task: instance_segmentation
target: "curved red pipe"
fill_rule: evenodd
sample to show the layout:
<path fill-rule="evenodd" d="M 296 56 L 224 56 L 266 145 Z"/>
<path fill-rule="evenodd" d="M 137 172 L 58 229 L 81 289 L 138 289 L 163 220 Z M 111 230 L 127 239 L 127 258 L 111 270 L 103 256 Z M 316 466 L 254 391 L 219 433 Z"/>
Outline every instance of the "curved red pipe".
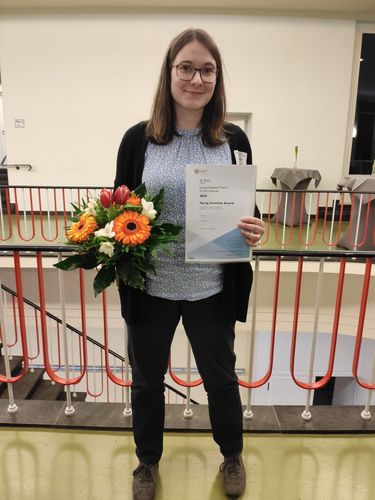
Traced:
<path fill-rule="evenodd" d="M 188 382 L 184 380 L 179 377 L 173 372 L 171 360 L 171 355 L 169 355 L 168 363 L 168 367 L 169 373 L 173 381 L 179 385 L 185 387 L 195 387 L 201 385 L 203 381 L 202 377 L 191 382 Z"/>
<path fill-rule="evenodd" d="M 46 319 L 45 295 L 43 273 L 41 251 L 36 252 L 37 264 L 37 269 L 39 290 L 40 306 L 41 328 L 41 332 L 43 353 L 44 365 L 47 373 L 51 380 L 64 385 L 73 385 L 79 383 L 82 379 L 87 371 L 87 351 L 86 347 L 87 343 L 86 328 L 82 329 L 83 345 L 83 369 L 80 375 L 71 379 L 67 379 L 56 375 L 51 366 L 49 358 L 48 347 L 48 341 Z M 81 270 L 80 268 L 80 281 L 81 303 L 81 311 L 83 306 L 82 300 L 84 300 L 84 293 L 82 285 Z M 85 323 L 85 318 L 82 317 L 82 322 Z"/>
<path fill-rule="evenodd" d="M 303 241 L 302 238 L 303 223 L 302 222 L 303 211 L 305 204 L 305 192 L 303 192 L 302 195 L 300 219 L 299 239 L 300 243 L 307 247 L 311 246 L 316 240 L 318 221 L 319 213 L 319 209 L 320 193 L 317 194 L 316 208 L 315 215 L 314 229 L 313 234 L 313 239 L 309 242 Z"/>
<path fill-rule="evenodd" d="M 47 238 L 44 233 L 44 228 L 43 219 L 42 208 L 41 197 L 40 188 L 38 188 L 39 209 L 40 225 L 42 237 L 45 241 L 52 242 L 56 240 L 58 236 L 58 220 L 57 209 L 56 192 L 56 188 L 53 188 L 54 200 L 54 207 L 55 227 L 56 235 L 51 239 Z M 48 195 L 48 189 L 47 191 L 47 197 Z"/>
<path fill-rule="evenodd" d="M 124 387 L 128 387 L 132 385 L 132 381 L 126 381 L 120 378 L 113 374 L 112 370 L 110 368 L 109 357 L 108 334 L 107 311 L 106 293 L 104 289 L 102 293 L 103 315 L 104 341 L 105 359 L 105 365 L 107 374 L 109 379 L 114 383 L 120 386 Z"/>
<path fill-rule="evenodd" d="M 278 236 L 279 215 L 280 199 L 280 192 L 278 192 L 278 207 L 276 215 L 276 227 L 275 236 L 276 240 L 280 245 L 284 245 L 285 246 L 290 244 L 292 240 L 293 232 L 294 228 L 295 206 L 295 202 L 296 192 L 286 193 L 287 194 L 292 194 L 292 216 L 291 225 L 289 231 L 289 236 L 288 240 L 283 243 L 282 241 L 279 241 Z"/>
<path fill-rule="evenodd" d="M 7 237 L 6 238 L 4 233 L 4 238 L 0 238 L 0 241 L 5 241 L 9 240 L 12 236 L 12 222 L 10 206 L 9 195 L 9 189 L 10 188 L 6 187 L 1 188 L 4 189 L 5 193 L 5 197 L 6 203 L 7 213 L 8 223 L 9 233 Z"/>
<path fill-rule="evenodd" d="M 326 374 L 321 380 L 310 384 L 301 381 L 296 378 L 294 369 L 297 335 L 300 298 L 302 278 L 303 257 L 299 257 L 298 261 L 298 265 L 295 300 L 292 339 L 290 361 L 290 370 L 293 381 L 301 388 L 309 390 L 318 389 L 324 386 L 331 378 L 333 371 L 338 332 L 344 280 L 345 274 L 345 267 L 346 263 L 345 258 L 341 258 L 335 307 L 333 328 L 328 367 Z"/>
<path fill-rule="evenodd" d="M 23 297 L 23 290 L 21 273 L 19 252 L 14 250 L 14 256 L 15 276 L 17 296 L 19 316 L 20 330 L 23 360 L 23 367 L 21 371 L 18 375 L 11 377 L 7 378 L 6 376 L 0 375 L 0 382 L 7 383 L 14 383 L 20 380 L 27 373 L 29 366 L 29 359 L 27 342 L 26 331 L 26 327 L 24 310 Z"/>
<path fill-rule="evenodd" d="M 268 215 L 267 213 L 267 228 L 264 234 L 263 235 L 265 239 L 261 239 L 258 244 L 261 245 L 265 244 L 268 241 L 270 232 L 270 221 L 271 217 L 270 215 L 271 207 L 271 203 L 272 199 L 271 192 L 269 192 Z"/>
<path fill-rule="evenodd" d="M 24 238 L 21 234 L 20 220 L 18 206 L 17 192 L 17 188 L 14 188 L 15 206 L 16 215 L 16 219 L 18 231 L 18 236 L 24 241 L 31 241 L 35 236 L 35 223 L 33 205 L 33 201 L 31 188 L 29 188 L 30 206 L 31 217 L 32 229 L 32 234 L 30 238 Z"/>
<path fill-rule="evenodd" d="M 363 283 L 361 300 L 356 339 L 352 368 L 353 376 L 358 384 L 362 387 L 366 389 L 375 390 L 375 384 L 369 384 L 364 382 L 359 379 L 358 372 L 358 367 L 362 341 L 364 324 L 366 312 L 368 295 L 371 277 L 372 258 L 367 258 L 366 261 L 364 278 Z"/>
<path fill-rule="evenodd" d="M 277 257 L 276 264 L 276 269 L 274 287 L 273 313 L 272 322 L 271 339 L 270 344 L 269 361 L 269 365 L 268 370 L 264 376 L 260 379 L 256 381 L 252 382 L 247 382 L 242 380 L 238 378 L 238 382 L 240 386 L 250 389 L 257 388 L 267 383 L 271 376 L 273 367 L 274 351 L 276 332 L 277 313 L 278 303 L 279 287 L 280 275 L 281 257 Z"/>

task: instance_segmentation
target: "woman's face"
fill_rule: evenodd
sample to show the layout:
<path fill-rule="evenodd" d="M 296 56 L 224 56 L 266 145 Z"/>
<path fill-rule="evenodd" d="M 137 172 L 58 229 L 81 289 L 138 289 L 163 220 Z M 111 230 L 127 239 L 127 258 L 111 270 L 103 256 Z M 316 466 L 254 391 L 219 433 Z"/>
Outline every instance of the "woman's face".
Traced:
<path fill-rule="evenodd" d="M 175 105 L 176 115 L 180 112 L 196 112 L 200 110 L 203 115 L 203 110 L 212 97 L 215 87 L 216 82 L 206 83 L 202 81 L 199 71 L 195 72 L 194 76 L 191 81 L 182 80 L 177 76 L 176 65 L 184 64 L 192 66 L 199 69 L 209 67 L 217 69 L 215 60 L 209 50 L 199 42 L 195 40 L 184 46 L 178 53 L 172 65 L 174 66 L 171 70 L 171 92 Z"/>

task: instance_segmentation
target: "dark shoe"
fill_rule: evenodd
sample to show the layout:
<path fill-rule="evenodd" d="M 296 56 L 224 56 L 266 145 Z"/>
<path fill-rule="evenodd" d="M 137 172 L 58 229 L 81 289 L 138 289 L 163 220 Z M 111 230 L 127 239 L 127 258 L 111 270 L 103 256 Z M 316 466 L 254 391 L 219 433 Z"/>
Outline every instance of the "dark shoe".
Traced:
<path fill-rule="evenodd" d="M 223 479 L 224 491 L 227 496 L 232 497 L 238 497 L 244 493 L 246 485 L 246 473 L 241 455 L 236 455 L 227 458 L 226 457 L 220 467 L 220 470 L 223 474 Z"/>
<path fill-rule="evenodd" d="M 158 464 L 153 465 L 149 465 L 140 463 L 137 468 L 133 472 L 133 500 L 152 500 L 154 497 L 156 489 L 156 479 L 158 467 Z"/>

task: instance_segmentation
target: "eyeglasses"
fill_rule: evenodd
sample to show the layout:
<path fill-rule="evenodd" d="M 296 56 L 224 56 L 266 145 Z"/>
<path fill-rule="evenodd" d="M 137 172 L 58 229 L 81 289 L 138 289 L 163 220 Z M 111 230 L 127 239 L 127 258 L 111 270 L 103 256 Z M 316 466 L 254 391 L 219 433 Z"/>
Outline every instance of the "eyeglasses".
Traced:
<path fill-rule="evenodd" d="M 207 83 L 215 83 L 217 76 L 219 70 L 214 67 L 210 66 L 206 66 L 201 68 L 196 68 L 192 65 L 184 63 L 173 66 L 171 67 L 175 67 L 177 76 L 180 80 L 187 81 L 191 81 L 194 77 L 197 71 L 199 71 L 202 82 Z"/>

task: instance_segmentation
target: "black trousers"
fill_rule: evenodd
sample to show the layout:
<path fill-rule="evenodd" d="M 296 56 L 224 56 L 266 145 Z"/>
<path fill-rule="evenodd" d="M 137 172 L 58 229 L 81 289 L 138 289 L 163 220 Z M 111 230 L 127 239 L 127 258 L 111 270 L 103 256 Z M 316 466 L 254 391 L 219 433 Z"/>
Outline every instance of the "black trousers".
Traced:
<path fill-rule="evenodd" d="M 198 369 L 208 396 L 209 413 L 214 439 L 225 457 L 240 453 L 243 445 L 242 434 L 242 408 L 235 369 L 234 338 L 234 323 L 225 322 L 220 294 L 198 301 L 175 301 L 154 297 L 144 294 L 140 321 L 135 325 L 128 326 L 129 343 L 128 347 L 133 381 L 131 393 L 133 416 L 133 432 L 136 445 L 136 453 L 140 461 L 147 464 L 156 464 L 161 458 L 163 447 L 163 435 L 165 408 L 164 389 L 164 376 L 167 370 L 170 347 L 177 326 L 181 317 L 187 335 L 191 344 Z"/>

